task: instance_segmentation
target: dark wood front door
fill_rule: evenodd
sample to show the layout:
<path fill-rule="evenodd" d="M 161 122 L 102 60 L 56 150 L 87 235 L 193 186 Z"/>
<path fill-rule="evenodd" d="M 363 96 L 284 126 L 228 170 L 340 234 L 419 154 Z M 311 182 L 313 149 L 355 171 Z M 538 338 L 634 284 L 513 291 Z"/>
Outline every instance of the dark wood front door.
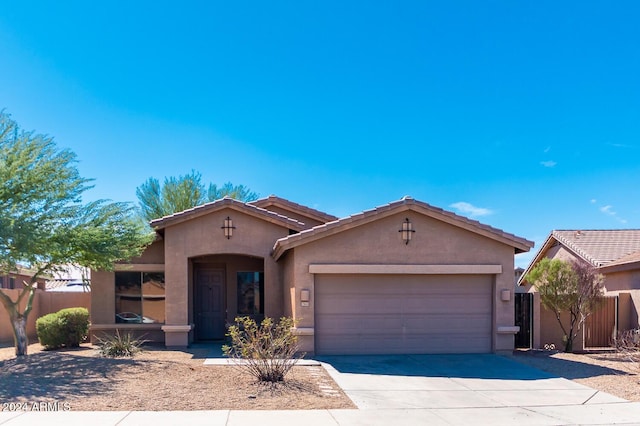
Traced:
<path fill-rule="evenodd" d="M 226 318 L 225 305 L 225 275 L 224 270 L 204 267 L 200 267 L 195 269 L 194 278 L 194 310 L 196 333 L 196 340 L 212 340 L 223 339 L 225 334 L 225 322 Z"/>
<path fill-rule="evenodd" d="M 533 293 L 515 293 L 515 325 L 520 327 L 519 331 L 515 336 L 515 348 L 532 348 L 532 335 L 533 313 Z"/>

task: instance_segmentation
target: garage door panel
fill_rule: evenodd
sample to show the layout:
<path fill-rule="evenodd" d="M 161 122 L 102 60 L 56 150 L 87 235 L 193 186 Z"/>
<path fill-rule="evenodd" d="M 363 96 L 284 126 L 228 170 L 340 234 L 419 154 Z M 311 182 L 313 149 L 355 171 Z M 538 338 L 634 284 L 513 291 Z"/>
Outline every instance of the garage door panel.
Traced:
<path fill-rule="evenodd" d="M 344 314 L 340 315 L 337 314 L 333 315 L 324 315 L 317 320 L 316 327 L 323 329 L 331 330 L 338 329 L 345 333 L 353 332 L 353 331 L 366 333 L 378 330 L 387 331 L 396 330 L 402 326 L 402 319 L 396 315 L 362 315 Z M 369 326 L 375 324 L 375 329 Z"/>
<path fill-rule="evenodd" d="M 385 298 L 385 303 L 380 305 L 380 295 L 370 295 L 354 296 L 348 297 L 339 297 L 331 296 L 326 298 L 326 305 L 322 312 L 326 314 L 335 314 L 337 315 L 346 313 L 361 314 L 367 314 L 371 305 L 378 304 L 376 312 L 380 314 L 391 313 L 395 313 L 402 308 L 402 298 L 396 297 L 391 297 Z"/>
<path fill-rule="evenodd" d="M 418 332 L 422 330 L 437 328 L 445 330 L 459 330 L 471 332 L 487 332 L 491 326 L 491 322 L 487 314 L 479 315 L 466 315 L 463 317 L 457 317 L 454 315 L 440 315 L 427 314 L 423 315 L 404 316 L 402 320 L 398 319 L 397 321 L 400 322 L 400 327 L 405 327 L 406 329 Z"/>
<path fill-rule="evenodd" d="M 491 351 L 492 323 L 492 276 L 408 276 L 316 275 L 315 288 L 315 310 L 316 352 L 320 354 L 362 354 L 415 353 L 474 353 Z"/>

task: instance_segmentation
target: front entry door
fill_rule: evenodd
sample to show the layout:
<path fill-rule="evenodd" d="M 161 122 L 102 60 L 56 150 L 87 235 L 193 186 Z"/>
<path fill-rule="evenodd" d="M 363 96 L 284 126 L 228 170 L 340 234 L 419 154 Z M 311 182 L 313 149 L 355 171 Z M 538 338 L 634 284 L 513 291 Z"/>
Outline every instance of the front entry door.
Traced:
<path fill-rule="evenodd" d="M 194 276 L 194 283 L 195 291 L 194 310 L 196 333 L 196 340 L 212 340 L 223 339 L 225 334 L 225 322 L 226 318 L 225 305 L 225 273 L 223 269 L 206 268 L 196 268 Z"/>

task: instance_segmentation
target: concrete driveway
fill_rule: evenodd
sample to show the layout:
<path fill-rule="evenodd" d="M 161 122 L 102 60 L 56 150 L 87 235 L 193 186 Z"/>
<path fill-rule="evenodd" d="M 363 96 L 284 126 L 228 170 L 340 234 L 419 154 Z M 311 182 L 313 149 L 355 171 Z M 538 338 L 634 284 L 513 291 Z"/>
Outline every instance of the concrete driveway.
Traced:
<path fill-rule="evenodd" d="M 628 402 L 570 381 L 552 376 L 503 357 L 492 355 L 408 355 L 404 356 L 360 356 L 320 357 L 328 371 L 360 409 L 299 410 L 258 410 L 178 411 L 32 412 L 0 412 L 0 425 L 14 426 L 40 424 L 74 426 L 173 425 L 206 425 L 235 426 L 259 423 L 263 426 L 280 426 L 288 424 L 302 424 L 307 426 L 470 425 L 581 425 L 640 424 L 640 403 Z"/>
<path fill-rule="evenodd" d="M 375 416 L 383 425 L 382 416 L 386 414 L 422 423 L 429 419 L 435 424 L 496 423 L 517 421 L 521 424 L 602 424 L 640 422 L 640 405 L 562 378 L 555 377 L 536 369 L 520 364 L 505 357 L 489 354 L 470 355 L 403 355 L 381 356 L 330 356 L 318 357 L 332 377 L 361 410 L 380 410 L 380 416 Z"/>

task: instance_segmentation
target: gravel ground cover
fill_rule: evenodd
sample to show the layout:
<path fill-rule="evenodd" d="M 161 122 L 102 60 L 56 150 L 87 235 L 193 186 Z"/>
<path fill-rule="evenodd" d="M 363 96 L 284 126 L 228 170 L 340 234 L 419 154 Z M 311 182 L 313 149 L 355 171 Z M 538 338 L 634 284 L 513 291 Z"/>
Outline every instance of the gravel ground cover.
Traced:
<path fill-rule="evenodd" d="M 29 356 L 16 358 L 13 347 L 0 347 L 0 409 L 22 404 L 28 409 L 34 404 L 53 403 L 74 411 L 87 410 L 205 410 L 228 409 L 311 409 L 356 408 L 350 399 L 344 394 L 321 366 L 295 366 L 285 382 L 269 385 L 257 383 L 252 377 L 234 367 L 203 365 L 211 347 L 197 347 L 184 350 L 169 350 L 162 348 L 148 348 L 131 359 L 100 358 L 92 346 L 86 345 L 70 350 L 44 351 L 39 344 L 31 344 L 28 349 Z"/>

